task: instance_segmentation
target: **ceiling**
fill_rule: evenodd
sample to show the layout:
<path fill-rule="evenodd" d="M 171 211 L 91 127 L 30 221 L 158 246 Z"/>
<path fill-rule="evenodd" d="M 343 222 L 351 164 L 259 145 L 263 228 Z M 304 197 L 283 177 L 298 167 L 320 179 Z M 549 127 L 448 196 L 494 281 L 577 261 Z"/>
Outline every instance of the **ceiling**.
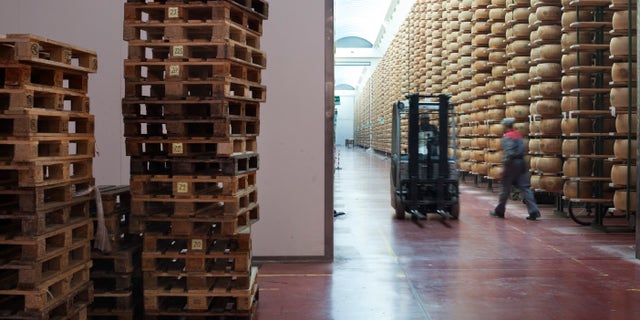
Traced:
<path fill-rule="evenodd" d="M 335 60 L 335 84 L 337 90 L 357 90 L 366 81 L 385 51 L 400 25 L 404 20 L 415 0 L 334 0 L 334 35 L 336 43 Z"/>

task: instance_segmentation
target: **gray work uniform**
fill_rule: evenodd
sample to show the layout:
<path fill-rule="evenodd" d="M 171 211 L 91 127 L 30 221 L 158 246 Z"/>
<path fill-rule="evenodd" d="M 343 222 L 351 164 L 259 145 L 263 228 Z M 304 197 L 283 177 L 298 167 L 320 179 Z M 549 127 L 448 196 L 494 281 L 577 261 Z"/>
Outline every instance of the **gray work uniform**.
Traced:
<path fill-rule="evenodd" d="M 508 132 L 502 137 L 501 144 L 504 156 L 503 161 L 503 168 L 502 185 L 499 197 L 499 202 L 494 211 L 500 215 L 504 215 L 506 203 L 508 199 L 513 186 L 517 187 L 520 191 L 527 206 L 528 213 L 531 214 L 539 211 L 533 193 L 530 188 L 530 176 L 528 171 L 528 167 L 524 159 L 525 150 L 524 141 L 518 134 L 511 134 Z"/>

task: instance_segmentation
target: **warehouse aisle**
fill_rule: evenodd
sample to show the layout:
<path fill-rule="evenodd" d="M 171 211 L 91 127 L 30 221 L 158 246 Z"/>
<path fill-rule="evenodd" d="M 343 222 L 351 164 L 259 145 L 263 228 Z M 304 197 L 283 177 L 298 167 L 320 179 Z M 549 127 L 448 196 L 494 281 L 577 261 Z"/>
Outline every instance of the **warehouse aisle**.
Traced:
<path fill-rule="evenodd" d="M 605 234 L 588 227 L 580 227 L 570 220 L 554 214 L 551 206 L 541 206 L 543 218 L 539 221 L 526 221 L 525 205 L 512 201 L 508 203 L 506 220 L 490 217 L 487 212 L 497 203 L 497 195 L 467 183 L 461 185 L 461 220 L 453 221 L 448 228 L 435 218 L 423 222 L 421 227 L 408 220 L 396 221 L 389 203 L 389 162 L 384 156 L 359 149 L 340 149 L 340 168 L 335 175 L 335 209 L 347 213 L 335 219 L 335 260 L 333 264 L 290 264 L 268 263 L 260 267 L 260 300 L 255 320 L 316 320 L 333 319 L 337 320 L 506 319 L 640 319 L 640 261 L 633 258 L 634 234 Z"/>

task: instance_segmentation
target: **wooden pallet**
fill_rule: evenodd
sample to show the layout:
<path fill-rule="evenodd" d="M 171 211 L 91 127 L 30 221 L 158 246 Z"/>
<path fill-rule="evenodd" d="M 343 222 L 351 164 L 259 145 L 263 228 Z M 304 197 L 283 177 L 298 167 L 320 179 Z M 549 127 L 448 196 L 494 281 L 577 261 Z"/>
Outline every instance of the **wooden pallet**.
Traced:
<path fill-rule="evenodd" d="M 88 73 L 57 67 L 34 65 L 30 65 L 19 63 L 4 63 L 0 61 L 0 75 L 4 75 L 0 79 L 0 88 L 22 88 L 28 85 L 41 86 L 46 86 L 75 91 L 84 94 L 88 93 Z"/>
<path fill-rule="evenodd" d="M 192 21 L 187 21 L 173 20 L 161 22 L 151 21 L 139 21 L 125 22 L 124 27 L 124 40 L 130 42 L 136 42 L 130 49 L 136 49 L 137 42 L 141 41 L 153 41 L 162 40 L 172 42 L 202 41 L 219 42 L 230 40 L 236 43 L 256 50 L 260 50 L 260 34 L 230 20 L 221 20 Z M 136 51 L 129 50 L 129 59 L 137 59 L 144 58 L 144 51 Z M 175 52 L 171 52 L 169 57 L 177 57 L 181 59 L 182 55 L 175 56 Z M 185 57 L 191 57 L 191 55 L 184 54 Z"/>
<path fill-rule="evenodd" d="M 124 119 L 124 137 L 132 137 L 161 138 L 165 136 L 179 138 L 211 138 L 248 137 L 257 136 L 259 133 L 259 121 L 257 118 L 209 119 L 161 119 L 146 117 L 147 118 L 129 119 Z"/>
<path fill-rule="evenodd" d="M 231 236 L 236 235 L 252 225 L 259 220 L 259 207 L 257 204 L 241 210 L 242 211 L 234 216 L 201 214 L 194 217 L 182 218 L 169 215 L 163 215 L 161 211 L 151 216 L 132 216 L 130 227 L 130 232 L 151 233 L 160 233 L 170 235 L 178 236 L 202 234 L 207 234 L 211 236 Z"/>
<path fill-rule="evenodd" d="M 181 99 L 169 100 L 160 100 L 142 99 L 138 97 L 132 97 L 123 99 L 122 111 L 124 119 L 138 119 L 142 118 L 161 119 L 233 119 L 237 118 L 242 119 L 248 118 L 253 119 L 259 119 L 260 102 L 241 100 L 243 99 L 221 99 L 185 100 Z"/>
<path fill-rule="evenodd" d="M 0 263 L 0 278 L 5 286 L 9 288 L 24 289 L 32 289 L 36 287 L 40 284 L 48 281 L 57 276 L 58 274 L 67 270 L 76 268 L 78 265 L 83 264 L 90 260 L 90 244 L 88 240 L 83 242 L 79 241 L 72 244 L 71 246 L 60 249 L 44 258 L 33 261 L 12 260 L 14 256 L 3 256 L 9 258 Z M 7 251 L 2 252 L 7 254 Z"/>
<path fill-rule="evenodd" d="M 202 40 L 196 41 L 188 40 L 184 40 L 168 42 L 160 40 L 133 40 L 128 42 L 129 47 L 128 60 L 130 62 L 142 61 L 151 62 L 174 62 L 185 61 L 192 62 L 215 61 L 222 59 L 232 62 L 236 62 L 254 68 L 262 69 L 266 68 L 267 61 L 265 52 L 256 48 L 231 40 L 220 41 Z M 159 32 L 163 32 L 164 27 L 158 27 Z"/>
<path fill-rule="evenodd" d="M 229 20 L 238 25 L 262 35 L 262 22 L 268 17 L 268 3 L 262 0 L 256 1 L 250 1 L 242 0 L 240 1 L 220 1 L 216 2 L 210 1 L 171 1 L 168 3 L 164 1 L 130 1 L 125 5 L 124 16 L 125 24 L 140 22 L 161 22 L 180 21 L 185 22 L 194 21 Z"/>
<path fill-rule="evenodd" d="M 4 89 L 0 88 L 0 112 L 6 112 L 9 110 L 22 110 L 28 108 L 34 108 L 52 110 L 61 110 L 88 113 L 90 108 L 89 98 L 86 95 L 65 89 L 59 89 L 51 87 L 27 85 L 23 88 L 11 89 Z"/>
<path fill-rule="evenodd" d="M 84 49 L 68 44 L 29 34 L 7 34 L 5 35 L 0 35 L 0 62 L 27 62 L 42 65 L 65 68 L 84 72 L 93 73 L 97 71 L 98 62 L 97 55 L 94 51 Z"/>
<path fill-rule="evenodd" d="M 66 298 L 71 298 L 77 291 L 87 287 L 92 287 L 89 278 L 89 270 L 91 266 L 91 260 L 81 264 L 79 264 L 63 272 L 59 272 L 54 276 L 40 283 L 33 289 L 22 289 L 3 286 L 7 283 L 2 284 L 2 290 L 0 290 L 0 299 L 9 296 L 16 296 L 23 297 L 24 301 L 23 311 L 31 311 L 40 312 L 54 307 L 60 302 Z M 0 311 L 4 309 L 11 306 L 0 306 Z"/>
<path fill-rule="evenodd" d="M 142 281 L 140 269 L 136 269 L 134 272 L 128 273 L 116 273 L 112 271 L 98 270 L 91 269 L 90 277 L 93 282 L 95 294 L 104 293 L 104 296 L 109 293 L 123 293 L 136 291 L 142 287 Z"/>
<path fill-rule="evenodd" d="M 225 270 L 229 272 L 248 272 L 251 264 L 251 251 L 236 249 L 237 242 L 230 240 L 214 240 L 210 241 L 205 237 L 198 237 L 180 238 L 172 237 L 154 236 L 150 238 L 144 237 L 145 244 L 142 256 L 142 271 L 155 271 L 166 272 L 169 270 L 175 270 L 179 268 L 187 272 L 201 272 L 208 269 L 217 264 L 225 264 Z"/>
<path fill-rule="evenodd" d="M 54 137 L 62 135 L 84 137 L 94 135 L 94 116 L 87 113 L 68 112 L 55 110 L 37 109 L 8 110 L 4 114 L 0 114 L 0 137 L 17 137 L 50 136 Z"/>
<path fill-rule="evenodd" d="M 77 320 L 87 320 L 87 307 L 90 303 L 91 293 L 88 288 L 86 291 L 78 290 L 78 294 L 73 297 L 74 300 L 69 299 L 61 303 L 57 307 L 42 312 L 32 311 L 26 312 L 14 308 L 18 306 L 25 304 L 21 301 L 22 297 L 7 297 L 4 301 L 0 302 L 0 306 L 7 305 L 7 309 L 0 309 L 0 318 L 8 320 L 56 320 L 60 319 Z"/>
<path fill-rule="evenodd" d="M 167 274 L 163 273 L 145 272 L 144 285 L 145 291 L 158 291 L 169 290 L 173 292 L 177 291 L 181 291 L 194 293 L 199 292 L 206 293 L 210 291 L 227 292 L 232 290 L 232 288 L 249 288 L 251 274 L 246 273 L 242 276 L 214 276 L 201 274 L 187 273 L 177 276 Z"/>
<path fill-rule="evenodd" d="M 132 232 L 139 232 L 148 235 L 164 235 L 172 237 L 177 237 L 192 236 L 201 238 L 216 239 L 220 237 L 230 237 L 234 238 L 246 231 L 259 219 L 259 206 L 256 204 L 242 210 L 238 215 L 234 216 L 213 215 L 201 214 L 189 217 L 173 217 L 159 213 L 151 215 L 136 217 L 132 219 L 131 226 Z"/>
<path fill-rule="evenodd" d="M 204 176 L 231 175 L 238 175 L 258 170 L 259 164 L 259 154 L 246 154 L 237 156 L 220 158 L 203 157 L 191 158 L 148 157 L 134 157 L 130 159 L 130 173 L 133 175 L 147 175 L 151 174 L 166 175 L 185 175 Z"/>
<path fill-rule="evenodd" d="M 145 282 L 144 299 L 145 311 L 162 311 L 167 309 L 171 305 L 182 304 L 185 311 L 216 311 L 220 312 L 227 311 L 246 311 L 252 309 L 254 298 L 258 290 L 257 278 L 258 274 L 257 268 L 251 268 L 249 281 L 228 282 L 221 279 L 210 288 L 203 290 L 187 290 L 183 287 L 174 287 L 170 286 L 165 288 L 147 289 Z M 224 305 L 223 310 L 218 310 L 212 309 L 212 306 L 221 306 Z"/>
<path fill-rule="evenodd" d="M 127 215 L 130 208 L 130 192 L 129 185 L 100 185 L 98 186 L 105 216 L 117 215 L 119 216 L 123 214 Z M 96 212 L 95 205 L 92 208 L 92 212 Z"/>
<path fill-rule="evenodd" d="M 42 161 L 38 160 L 29 162 L 0 162 L 0 188 L 9 188 L 17 186 L 21 188 L 36 187 L 41 187 L 76 181 L 83 181 L 93 176 L 93 159 L 83 159 L 79 160 L 64 160 Z"/>
<path fill-rule="evenodd" d="M 126 81 L 177 81 L 200 80 L 209 80 L 220 76 L 225 77 L 229 76 L 235 78 L 257 83 L 262 83 L 261 69 L 225 59 L 219 59 L 217 60 L 208 58 L 204 61 L 185 61 L 181 58 L 177 61 L 158 61 L 152 58 L 138 61 L 142 59 L 129 60 L 125 60 L 125 65 L 124 76 Z M 162 53 L 163 59 L 168 53 Z"/>
<path fill-rule="evenodd" d="M 220 196 L 237 196 L 256 187 L 256 172 L 251 172 L 232 176 L 220 175 L 215 176 L 207 175 L 198 176 L 194 175 L 133 175 L 130 180 L 131 184 L 131 194 L 137 198 L 147 196 L 162 198 L 216 198 Z"/>
<path fill-rule="evenodd" d="M 60 136 L 58 137 L 31 137 L 26 139 L 8 138 L 0 138 L 0 161 L 26 162 L 38 160 L 43 161 L 77 160 L 93 158 L 95 153 L 95 140 L 92 136 L 78 137 Z"/>
<path fill-rule="evenodd" d="M 90 216 L 89 206 L 90 196 L 76 197 L 67 203 L 62 203 L 58 206 L 53 206 L 45 210 L 41 210 L 32 212 L 23 212 L 19 211 L 17 201 L 10 203 L 11 199 L 2 198 L 3 202 L 6 201 L 0 208 L 0 233 L 20 234 L 27 237 L 34 236 L 38 236 L 66 225 L 72 224 L 76 221 L 89 218 Z"/>
<path fill-rule="evenodd" d="M 80 179 L 80 180 L 48 185 L 41 187 L 21 188 L 4 186 L 0 190 L 0 199 L 5 200 L 0 208 L 0 213 L 3 209 L 15 212 L 28 212 L 47 211 L 54 208 L 59 208 L 63 206 L 75 204 L 74 197 L 74 193 L 83 190 L 87 189 L 94 184 L 94 178 Z"/>
<path fill-rule="evenodd" d="M 214 79 L 206 80 L 165 81 L 127 81 L 125 84 L 125 97 L 143 97 L 147 96 L 168 99 L 177 98 L 194 99 L 207 99 L 211 98 L 220 99 L 224 98 L 235 99 L 245 99 L 251 101 L 262 102 L 266 101 L 266 86 L 258 83 L 231 77 L 214 77 Z"/>
<path fill-rule="evenodd" d="M 235 196 L 219 196 L 215 197 L 211 196 L 186 198 L 168 198 L 149 196 L 134 196 L 132 203 L 131 216 L 143 216 L 162 215 L 178 217 L 206 216 L 213 217 L 217 215 L 224 215 L 232 217 L 236 217 L 249 210 L 257 206 L 257 191 L 254 187 L 250 187 L 247 191 Z"/>
<path fill-rule="evenodd" d="M 78 219 L 72 223 L 54 228 L 43 234 L 33 237 L 21 235 L 19 230 L 15 230 L 12 234 L 9 229 L 0 235 L 0 245 L 2 245 L 2 251 L 0 254 L 0 261 L 7 263 L 13 262 L 20 264 L 41 261 L 66 253 L 77 246 L 82 246 L 93 238 L 93 225 L 91 219 Z"/>
<path fill-rule="evenodd" d="M 142 247 L 138 244 L 130 244 L 129 247 L 123 248 L 117 251 L 106 254 L 101 253 L 97 251 L 93 251 L 91 255 L 93 262 L 93 266 L 92 271 L 97 272 L 103 271 L 103 272 L 126 273 L 133 273 L 140 267 L 140 254 Z"/>
<path fill-rule="evenodd" d="M 99 320 L 136 320 L 141 319 L 142 307 L 142 301 L 137 301 L 142 299 L 142 292 L 120 291 L 102 292 L 96 289 L 94 296 L 94 301 L 88 311 L 88 319 Z"/>
<path fill-rule="evenodd" d="M 245 154 L 252 154 L 257 152 L 257 144 L 256 137 L 207 138 L 192 139 L 184 138 L 168 138 L 164 139 L 152 138 L 148 139 L 144 138 L 130 138 L 125 139 L 126 149 L 126 155 L 134 157 L 145 156 L 166 156 L 186 158 L 205 157 L 228 157 Z"/>

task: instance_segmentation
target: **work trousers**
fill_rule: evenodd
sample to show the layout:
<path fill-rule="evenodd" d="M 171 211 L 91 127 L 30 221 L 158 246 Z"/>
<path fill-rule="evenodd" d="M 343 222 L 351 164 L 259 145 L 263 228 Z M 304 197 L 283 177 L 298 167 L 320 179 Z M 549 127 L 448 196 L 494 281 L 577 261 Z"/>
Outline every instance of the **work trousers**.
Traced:
<path fill-rule="evenodd" d="M 503 215 L 505 212 L 505 207 L 513 186 L 517 187 L 520 191 L 523 198 L 526 204 L 528 213 L 531 214 L 535 212 L 539 212 L 536 202 L 530 187 L 530 176 L 525 161 L 522 159 L 513 159 L 515 160 L 506 161 L 504 165 L 502 180 L 502 185 L 499 197 L 499 202 L 494 211 L 498 214 Z"/>

